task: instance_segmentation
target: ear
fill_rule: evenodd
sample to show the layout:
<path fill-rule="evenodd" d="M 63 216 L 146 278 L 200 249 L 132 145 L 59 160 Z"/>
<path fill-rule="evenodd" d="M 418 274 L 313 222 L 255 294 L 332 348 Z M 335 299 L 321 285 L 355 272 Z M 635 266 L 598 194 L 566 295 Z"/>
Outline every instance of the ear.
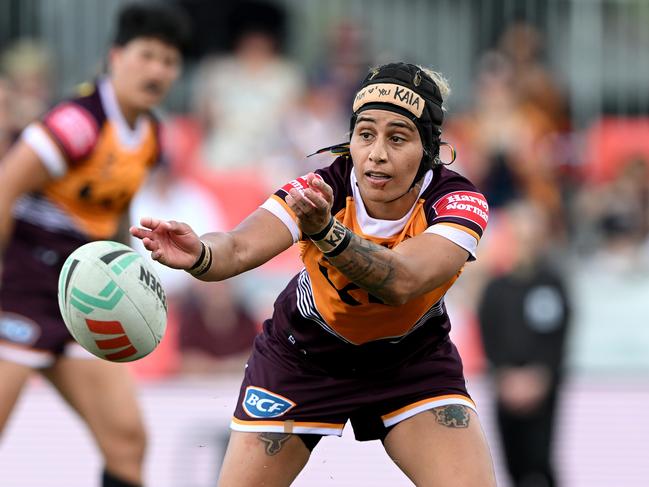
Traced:
<path fill-rule="evenodd" d="M 111 68 L 112 68 L 116 61 L 117 62 L 118 62 L 122 52 L 123 48 L 118 46 L 115 46 L 111 47 L 108 53 L 108 63 Z"/>

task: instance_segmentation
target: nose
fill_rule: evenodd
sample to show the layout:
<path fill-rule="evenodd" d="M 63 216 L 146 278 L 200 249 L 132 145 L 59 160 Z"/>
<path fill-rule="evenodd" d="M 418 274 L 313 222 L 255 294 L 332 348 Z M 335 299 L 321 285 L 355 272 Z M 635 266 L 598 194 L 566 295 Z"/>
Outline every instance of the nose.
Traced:
<path fill-rule="evenodd" d="M 387 153 L 385 149 L 385 145 L 381 138 L 377 137 L 373 145 L 372 146 L 371 151 L 369 155 L 369 160 L 375 163 L 385 162 L 387 159 Z"/>
<path fill-rule="evenodd" d="M 156 60 L 152 62 L 149 73 L 156 81 L 160 81 L 164 79 L 167 75 L 169 69 L 162 60 Z"/>

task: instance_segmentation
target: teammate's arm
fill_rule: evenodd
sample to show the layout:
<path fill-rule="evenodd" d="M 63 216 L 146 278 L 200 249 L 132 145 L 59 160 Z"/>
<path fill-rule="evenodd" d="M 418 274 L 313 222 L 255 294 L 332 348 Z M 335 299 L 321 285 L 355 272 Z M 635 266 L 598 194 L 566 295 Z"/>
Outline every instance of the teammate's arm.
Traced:
<path fill-rule="evenodd" d="M 51 175 L 34 150 L 23 140 L 18 140 L 0 162 L 0 257 L 9 237 L 13 226 L 12 210 L 14 203 L 19 196 L 25 193 L 38 190 L 51 180 Z"/>

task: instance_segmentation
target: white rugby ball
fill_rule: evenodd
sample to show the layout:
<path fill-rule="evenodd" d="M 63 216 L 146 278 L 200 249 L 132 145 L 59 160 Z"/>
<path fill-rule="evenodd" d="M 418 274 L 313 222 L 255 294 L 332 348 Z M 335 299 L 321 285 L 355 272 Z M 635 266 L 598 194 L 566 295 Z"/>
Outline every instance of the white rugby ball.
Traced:
<path fill-rule="evenodd" d="M 149 261 L 128 246 L 113 241 L 95 241 L 79 247 L 66 260 L 59 275 L 58 290 L 59 307 L 65 324 L 76 341 L 91 353 L 103 359 L 118 362 L 128 362 L 144 357 L 155 349 L 160 342 L 166 329 L 167 315 L 166 297 L 157 275 Z"/>

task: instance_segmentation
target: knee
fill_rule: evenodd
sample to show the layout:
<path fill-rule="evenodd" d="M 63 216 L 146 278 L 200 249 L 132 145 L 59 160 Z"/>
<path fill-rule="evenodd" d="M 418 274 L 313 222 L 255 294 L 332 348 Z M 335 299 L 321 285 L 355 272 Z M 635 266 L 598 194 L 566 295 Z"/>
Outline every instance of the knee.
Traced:
<path fill-rule="evenodd" d="M 142 421 L 138 419 L 123 420 L 111 426 L 107 431 L 102 441 L 105 457 L 110 462 L 141 463 L 144 457 L 146 446 L 146 432 Z"/>

